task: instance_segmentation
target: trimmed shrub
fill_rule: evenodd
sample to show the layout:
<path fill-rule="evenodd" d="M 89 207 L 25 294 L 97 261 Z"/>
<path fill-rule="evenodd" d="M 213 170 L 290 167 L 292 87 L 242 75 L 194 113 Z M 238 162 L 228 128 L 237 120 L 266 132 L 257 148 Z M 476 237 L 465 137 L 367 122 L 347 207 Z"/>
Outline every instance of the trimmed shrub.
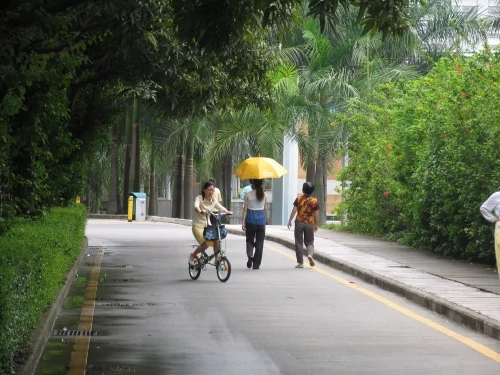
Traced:
<path fill-rule="evenodd" d="M 83 243 L 86 223 L 86 213 L 84 205 L 77 205 L 67 208 L 54 208 L 45 216 L 35 221 L 23 220 L 17 220 L 6 234 L 0 238 L 0 331 L 3 337 L 0 341 L 0 374 L 10 374 L 15 363 L 26 346 L 32 332 L 42 320 L 44 314 L 53 301 L 64 282 L 67 273 L 81 252 Z"/>
<path fill-rule="evenodd" d="M 500 146 L 500 128 L 497 124 L 500 112 L 497 104 L 500 98 L 500 55 L 486 52 L 470 57 L 443 58 L 428 75 L 398 87 L 386 85 L 378 93 L 378 99 L 369 105 L 356 104 L 340 121 L 347 123 L 350 129 L 349 167 L 342 172 L 342 180 L 350 182 L 350 188 L 345 191 L 346 200 L 342 207 L 348 211 L 348 223 L 354 231 L 381 235 L 413 246 L 432 250 L 438 253 L 464 259 L 479 260 L 494 264 L 493 227 L 480 216 L 479 209 L 481 203 L 493 192 L 499 190 L 500 170 L 497 166 Z"/>

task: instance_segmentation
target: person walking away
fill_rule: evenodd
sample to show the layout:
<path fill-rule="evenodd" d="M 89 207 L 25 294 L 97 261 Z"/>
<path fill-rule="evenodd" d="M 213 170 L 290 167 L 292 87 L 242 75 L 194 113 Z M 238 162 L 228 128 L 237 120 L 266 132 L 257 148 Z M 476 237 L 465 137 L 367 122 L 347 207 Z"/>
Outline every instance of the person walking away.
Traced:
<path fill-rule="evenodd" d="M 483 217 L 487 220 L 495 224 L 494 235 L 494 241 L 496 260 L 496 265 L 498 274 L 500 279 L 500 190 L 490 195 L 486 201 L 481 205 L 480 210 Z"/>
<path fill-rule="evenodd" d="M 304 243 L 306 247 L 308 259 L 311 267 L 315 266 L 315 263 L 313 259 L 314 249 L 314 233 L 318 230 L 319 214 L 319 209 L 318 200 L 310 195 L 314 192 L 314 185 L 309 182 L 305 182 L 302 189 L 303 195 L 298 195 L 293 204 L 293 208 L 289 218 L 287 228 L 291 229 L 291 222 L 296 214 L 294 235 L 295 239 L 295 248 L 297 263 L 296 268 L 303 268 Z"/>
<path fill-rule="evenodd" d="M 207 210 L 214 212 L 217 211 L 221 211 L 229 214 L 233 214 L 224 207 L 214 198 L 215 187 L 213 183 L 208 180 L 203 186 L 201 194 L 195 198 L 194 206 L 195 212 L 195 216 L 192 221 L 192 232 L 199 245 L 189 256 L 189 263 L 193 264 L 195 259 L 198 254 L 206 250 L 210 245 L 208 241 L 203 236 L 203 231 L 207 223 Z M 217 253 L 219 246 L 219 242 L 214 240 L 214 253 Z"/>
<path fill-rule="evenodd" d="M 242 230 L 245 231 L 246 237 L 246 250 L 248 259 L 247 264 L 247 268 L 259 269 L 260 267 L 263 253 L 263 247 L 265 236 L 265 231 L 267 220 L 267 197 L 263 187 L 263 179 L 255 179 L 251 181 L 253 189 L 246 194 L 244 198 L 244 205 L 242 217 Z"/>
<path fill-rule="evenodd" d="M 214 198 L 220 203 L 222 202 L 222 198 L 220 190 L 216 187 L 216 180 L 212 177 L 207 180 L 212 183 L 214 187 Z"/>

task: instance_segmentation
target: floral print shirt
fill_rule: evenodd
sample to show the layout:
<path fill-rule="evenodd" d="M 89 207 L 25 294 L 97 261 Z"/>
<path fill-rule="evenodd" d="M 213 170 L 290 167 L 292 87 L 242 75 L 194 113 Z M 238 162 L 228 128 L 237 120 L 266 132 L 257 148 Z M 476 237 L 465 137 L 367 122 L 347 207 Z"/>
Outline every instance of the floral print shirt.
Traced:
<path fill-rule="evenodd" d="M 308 224 L 314 224 L 314 211 L 319 210 L 318 200 L 312 196 L 303 194 L 305 195 L 299 195 L 295 200 L 293 205 L 297 208 L 297 212 L 296 221 L 302 222 Z"/>

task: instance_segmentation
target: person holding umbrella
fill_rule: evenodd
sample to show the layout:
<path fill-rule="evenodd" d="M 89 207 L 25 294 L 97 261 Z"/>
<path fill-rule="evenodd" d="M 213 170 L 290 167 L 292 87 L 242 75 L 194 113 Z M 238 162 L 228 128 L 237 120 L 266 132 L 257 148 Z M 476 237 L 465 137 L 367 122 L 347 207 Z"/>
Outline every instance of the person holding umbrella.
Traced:
<path fill-rule="evenodd" d="M 244 205 L 242 219 L 242 229 L 246 234 L 246 250 L 248 259 L 247 264 L 247 268 L 259 269 L 261 264 L 265 234 L 265 229 L 267 221 L 267 197 L 263 187 L 263 179 L 251 179 L 252 190 L 247 193 L 244 198 Z"/>
<path fill-rule="evenodd" d="M 248 256 L 247 268 L 259 269 L 261 262 L 265 232 L 265 226 L 267 222 L 267 216 L 266 212 L 267 200 L 262 184 L 264 178 L 280 178 L 283 174 L 288 173 L 287 169 L 273 159 L 259 156 L 247 158 L 242 162 L 233 170 L 233 174 L 242 179 L 250 179 L 252 182 L 253 190 L 247 193 L 245 197 L 242 228 L 246 233 L 247 258 Z"/>
<path fill-rule="evenodd" d="M 311 267 L 315 266 L 315 263 L 313 259 L 314 249 L 314 233 L 318 230 L 319 214 L 319 209 L 318 200 L 310 195 L 314 192 L 314 185 L 310 182 L 305 182 L 302 189 L 303 193 L 296 198 L 293 204 L 293 208 L 289 218 L 287 227 L 290 229 L 292 220 L 297 213 L 294 233 L 297 264 L 294 268 L 303 268 L 303 258 L 304 250 L 303 245 L 306 245 L 308 259 Z"/>

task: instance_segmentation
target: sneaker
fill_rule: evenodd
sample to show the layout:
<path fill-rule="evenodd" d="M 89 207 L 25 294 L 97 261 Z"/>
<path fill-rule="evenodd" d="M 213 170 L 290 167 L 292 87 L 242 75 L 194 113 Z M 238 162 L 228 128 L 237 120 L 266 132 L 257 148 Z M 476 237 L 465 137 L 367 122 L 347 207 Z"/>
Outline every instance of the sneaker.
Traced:
<path fill-rule="evenodd" d="M 310 266 L 313 267 L 315 266 L 315 263 L 311 255 L 309 255 L 308 258 Z"/>
<path fill-rule="evenodd" d="M 250 269 L 252 266 L 253 258 L 249 258 L 246 265 L 248 266 L 246 267 Z"/>
<path fill-rule="evenodd" d="M 303 264 L 300 264 L 300 263 L 296 265 L 295 268 L 304 268 Z"/>
<path fill-rule="evenodd" d="M 194 265 L 195 257 L 193 253 L 190 253 L 189 256 L 189 264 Z"/>

